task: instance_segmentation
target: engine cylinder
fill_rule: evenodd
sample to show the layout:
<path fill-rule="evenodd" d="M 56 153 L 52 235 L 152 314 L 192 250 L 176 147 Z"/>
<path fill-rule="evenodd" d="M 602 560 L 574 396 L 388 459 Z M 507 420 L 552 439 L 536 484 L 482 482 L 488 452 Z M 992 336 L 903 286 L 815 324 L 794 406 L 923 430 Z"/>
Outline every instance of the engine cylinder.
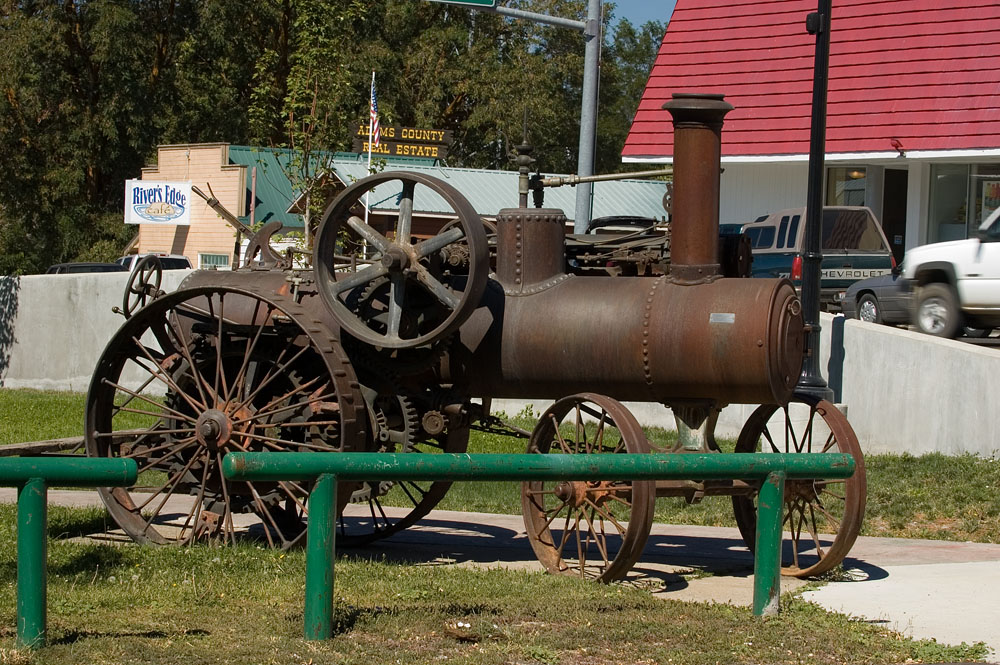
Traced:
<path fill-rule="evenodd" d="M 476 331 L 487 322 L 474 320 L 462 328 L 462 342 L 469 354 L 457 354 L 447 369 L 446 382 L 467 385 L 472 395 L 510 398 L 557 398 L 576 392 L 596 390 L 622 400 L 668 402 L 679 400 L 705 400 L 723 403 L 784 403 L 790 398 L 801 368 L 803 331 L 800 303 L 791 284 L 787 280 L 718 279 L 694 285 L 676 285 L 667 278 L 643 279 L 572 277 L 530 296 L 513 296 L 494 288 L 487 292 L 491 320 L 486 335 Z"/>

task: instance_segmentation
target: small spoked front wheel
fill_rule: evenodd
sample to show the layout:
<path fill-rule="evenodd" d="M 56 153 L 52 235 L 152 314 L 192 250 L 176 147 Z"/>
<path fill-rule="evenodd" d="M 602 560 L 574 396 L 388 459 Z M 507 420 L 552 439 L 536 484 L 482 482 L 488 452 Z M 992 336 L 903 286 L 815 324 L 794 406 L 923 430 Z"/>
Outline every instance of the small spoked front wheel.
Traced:
<path fill-rule="evenodd" d="M 736 453 L 797 453 L 806 454 L 836 452 L 850 454 L 855 460 L 855 475 L 845 479 L 790 479 L 786 481 L 783 518 L 784 545 L 782 551 L 782 574 L 799 577 L 812 577 L 828 571 L 841 563 L 855 542 L 862 524 L 866 500 L 866 478 L 863 458 L 857 437 L 844 415 L 831 402 L 798 395 L 797 401 L 785 406 L 761 405 L 750 417 L 741 432 L 736 447 Z M 757 520 L 756 496 L 734 496 L 732 500 L 736 520 L 744 542 L 753 551 L 755 547 Z"/>
<path fill-rule="evenodd" d="M 607 481 L 567 480 L 554 481 L 531 481 L 522 483 L 522 513 L 528 537 L 538 559 L 549 572 L 574 575 L 609 582 L 624 577 L 641 556 L 651 528 L 656 491 L 654 481 L 611 480 Z M 647 440 L 634 416 L 620 403 L 608 397 L 584 393 L 559 400 L 544 412 L 530 439 L 528 452 L 542 454 L 609 454 L 650 452 Z"/>

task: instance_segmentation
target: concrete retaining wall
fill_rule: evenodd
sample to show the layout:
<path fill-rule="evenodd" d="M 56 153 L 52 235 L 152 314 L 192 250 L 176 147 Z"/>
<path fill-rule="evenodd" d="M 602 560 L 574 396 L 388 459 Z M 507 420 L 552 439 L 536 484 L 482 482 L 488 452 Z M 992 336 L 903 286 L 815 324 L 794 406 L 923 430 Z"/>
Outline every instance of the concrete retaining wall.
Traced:
<path fill-rule="evenodd" d="M 106 344 L 124 322 L 124 317 L 111 311 L 114 306 L 121 307 L 125 288 L 130 273 L 93 273 L 74 275 L 37 275 L 18 277 L 0 277 L 0 387 L 63 390 L 85 392 L 88 388 L 91 375 Z M 167 291 L 173 291 L 190 270 L 164 271 L 161 288 Z"/>
<path fill-rule="evenodd" d="M 1000 350 L 933 338 L 913 332 L 823 315 L 823 348 L 821 366 L 838 402 L 843 404 L 866 452 L 910 452 L 916 454 L 937 451 L 952 454 L 970 452 L 993 457 L 1000 449 L 1000 422 L 990 406 L 1000 393 Z M 95 365 L 108 340 L 124 321 L 110 309 L 121 304 L 127 273 L 103 274 L 0 277 L 0 387 L 86 391 Z M 722 437 L 736 437 L 755 405 L 731 405 L 724 410 L 716 432 Z M 653 404 L 630 404 L 641 423 L 673 429 L 673 417 L 665 407 Z M 494 409 L 515 415 L 529 402 L 504 400 L 495 402 Z M 162 289 L 173 290 L 189 271 L 165 271 Z M 532 403 L 536 414 L 548 404 L 544 402 Z"/>

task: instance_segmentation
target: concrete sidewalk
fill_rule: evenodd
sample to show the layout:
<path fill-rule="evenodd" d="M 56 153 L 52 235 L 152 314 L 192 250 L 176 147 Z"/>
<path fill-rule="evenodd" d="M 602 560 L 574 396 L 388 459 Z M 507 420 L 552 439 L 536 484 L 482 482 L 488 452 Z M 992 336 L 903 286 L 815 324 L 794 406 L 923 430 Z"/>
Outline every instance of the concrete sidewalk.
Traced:
<path fill-rule="evenodd" d="M 984 642 L 1000 655 L 1000 545 L 956 542 L 861 537 L 844 563 L 848 581 L 831 582 L 819 589 L 804 593 L 804 598 L 831 610 L 868 620 L 917 638 L 932 638 L 944 644 Z M 736 529 L 654 524 L 645 552 L 625 583 L 648 589 L 656 596 L 670 599 L 751 605 L 753 589 L 753 560 Z M 478 566 L 541 570 L 528 542 L 520 516 L 444 511 L 434 511 L 416 526 L 364 549 L 340 550 L 346 556 L 383 558 L 429 565 Z M 81 506 L 101 504 L 95 491 L 57 491 L 50 491 L 50 504 Z M 805 583 L 793 578 L 782 578 L 782 592 L 799 588 Z M 0 488 L 0 502 L 13 502 L 16 497 L 13 489 Z M 114 533 L 94 535 L 102 539 L 121 539 Z M 239 515 L 243 527 L 254 518 Z M 360 506 L 349 506 L 348 511 L 367 511 Z"/>

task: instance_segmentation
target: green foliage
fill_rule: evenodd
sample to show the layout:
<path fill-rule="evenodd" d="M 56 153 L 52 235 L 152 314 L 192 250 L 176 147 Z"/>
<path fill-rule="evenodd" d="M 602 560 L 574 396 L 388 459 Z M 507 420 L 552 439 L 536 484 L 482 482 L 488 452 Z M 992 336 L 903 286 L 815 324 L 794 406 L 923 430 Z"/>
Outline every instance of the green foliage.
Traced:
<path fill-rule="evenodd" d="M 138 177 L 159 144 L 216 141 L 295 149 L 290 174 L 298 191 L 309 191 L 324 174 L 318 153 L 350 147 L 349 125 L 366 119 L 370 76 L 375 69 L 383 124 L 435 127 L 455 132 L 449 160 L 452 165 L 485 168 L 509 168 L 511 148 L 521 141 L 525 115 L 541 171 L 573 172 L 576 168 L 584 44 L 579 32 L 438 3 L 410 0 L 287 0 L 265 3 L 243 3 L 227 0 L 84 0 L 77 2 L 0 0 L 0 159 L 6 174 L 0 182 L 0 274 L 31 273 L 63 260 L 114 260 L 135 230 L 120 223 L 124 179 Z M 654 22 L 637 29 L 624 21 L 613 25 L 613 3 L 606 7 L 596 171 L 620 171 L 620 151 L 664 29 Z M 511 0 L 508 6 L 582 20 L 587 0 Z"/>

